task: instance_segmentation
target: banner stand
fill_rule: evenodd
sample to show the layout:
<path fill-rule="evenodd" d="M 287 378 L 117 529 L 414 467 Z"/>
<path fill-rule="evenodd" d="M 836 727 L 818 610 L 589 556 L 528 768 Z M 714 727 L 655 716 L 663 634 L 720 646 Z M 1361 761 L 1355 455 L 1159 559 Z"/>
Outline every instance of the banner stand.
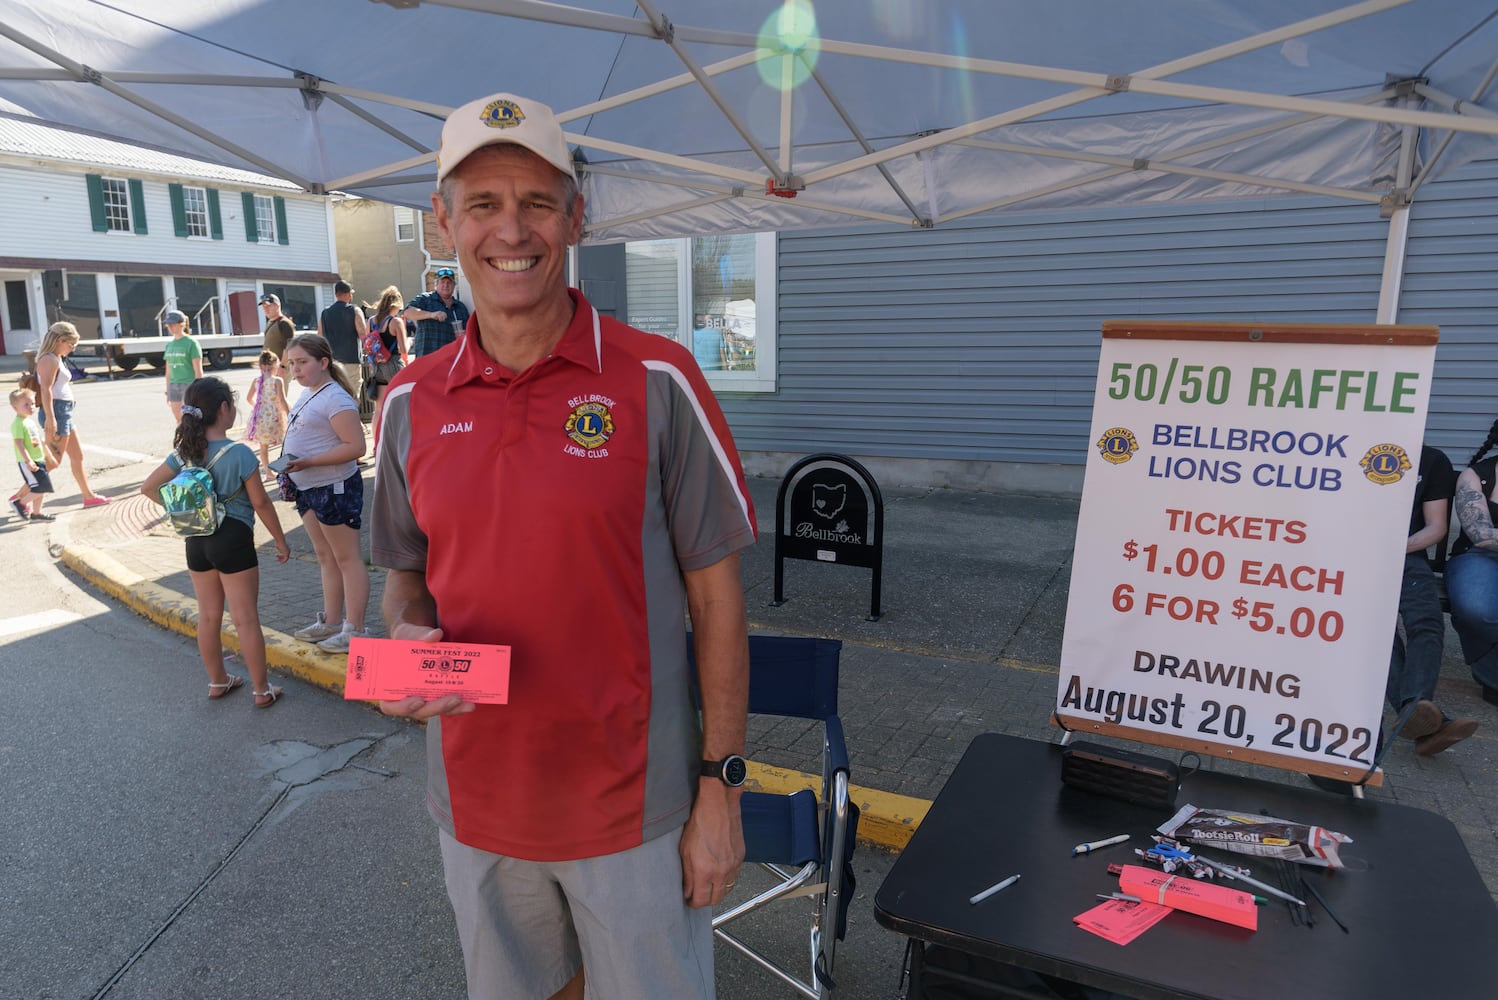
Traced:
<path fill-rule="evenodd" d="M 1053 722 L 1071 732 L 1103 735 L 1378 787 L 1384 697 L 1438 334 L 1433 326 L 1110 322 L 1104 324 Z"/>

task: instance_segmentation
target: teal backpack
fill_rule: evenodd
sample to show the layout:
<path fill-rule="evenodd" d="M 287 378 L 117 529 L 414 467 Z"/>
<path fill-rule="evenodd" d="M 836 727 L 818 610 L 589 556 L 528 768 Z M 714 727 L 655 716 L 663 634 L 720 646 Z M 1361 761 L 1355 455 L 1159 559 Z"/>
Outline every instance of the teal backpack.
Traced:
<path fill-rule="evenodd" d="M 222 456 L 233 448 L 233 444 L 221 449 L 202 467 L 188 462 L 159 491 L 169 524 L 178 535 L 185 537 L 207 536 L 215 533 L 223 522 L 225 515 L 224 504 L 243 489 L 243 485 L 227 498 L 219 500 L 210 470 Z"/>

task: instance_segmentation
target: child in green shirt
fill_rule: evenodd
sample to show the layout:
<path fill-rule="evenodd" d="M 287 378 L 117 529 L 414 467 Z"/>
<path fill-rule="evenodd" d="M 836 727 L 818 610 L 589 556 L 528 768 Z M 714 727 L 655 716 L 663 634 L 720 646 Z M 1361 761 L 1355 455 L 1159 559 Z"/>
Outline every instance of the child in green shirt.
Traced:
<path fill-rule="evenodd" d="M 56 520 L 53 516 L 42 513 L 43 496 L 54 491 L 48 472 L 58 464 L 43 441 L 42 433 L 35 417 L 36 407 L 35 396 L 30 389 L 18 389 L 10 393 L 9 400 L 15 415 L 10 429 L 23 483 L 22 489 L 10 501 L 12 509 L 24 520 L 49 522 Z"/>

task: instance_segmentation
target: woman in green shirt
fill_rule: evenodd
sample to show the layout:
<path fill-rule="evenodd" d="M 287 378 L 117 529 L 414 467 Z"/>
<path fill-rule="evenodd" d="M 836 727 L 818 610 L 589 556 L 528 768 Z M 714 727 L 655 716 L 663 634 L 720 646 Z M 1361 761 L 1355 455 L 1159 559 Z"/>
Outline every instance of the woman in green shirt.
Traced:
<path fill-rule="evenodd" d="M 164 322 L 173 339 L 163 352 L 167 374 L 166 397 L 176 423 L 180 423 L 183 400 L 186 389 L 195 379 L 203 377 L 202 352 L 194 338 L 187 334 L 187 316 L 178 310 L 170 310 L 165 314 Z"/>

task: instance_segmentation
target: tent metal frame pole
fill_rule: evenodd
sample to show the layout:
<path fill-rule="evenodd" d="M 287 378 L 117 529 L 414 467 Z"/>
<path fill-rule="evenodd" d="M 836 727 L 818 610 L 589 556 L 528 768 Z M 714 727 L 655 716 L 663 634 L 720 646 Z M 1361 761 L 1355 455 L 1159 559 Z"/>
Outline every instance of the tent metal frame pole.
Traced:
<path fill-rule="evenodd" d="M 708 181 L 666 176 L 644 175 L 638 172 L 591 164 L 586 169 L 589 174 L 615 177 L 633 182 L 655 184 L 702 192 L 713 192 L 723 196 L 720 200 L 732 198 L 759 201 L 774 205 L 784 203 L 782 199 L 763 192 L 762 188 L 754 186 L 726 186 Z M 914 225 L 910 218 L 872 210 L 865 210 L 821 202 L 798 195 L 796 205 L 801 208 L 896 225 Z M 667 214 L 668 210 L 651 212 L 646 218 Z M 614 224 L 614 219 L 609 219 L 604 225 Z"/>
<path fill-rule="evenodd" d="M 1410 186 L 1410 196 L 1412 199 L 1431 175 L 1434 164 L 1443 156 L 1455 137 L 1455 133 L 1447 133 L 1424 164 L 1419 176 L 1414 178 Z M 1498 77 L 1498 61 L 1495 61 L 1479 84 L 1474 89 L 1470 103 L 1474 105 L 1484 97 L 1488 89 Z M 1415 87 L 1417 93 L 1423 93 L 1421 85 L 1417 83 Z M 1480 105 L 1476 106 L 1484 113 L 1490 113 Z"/>
<path fill-rule="evenodd" d="M 1377 321 L 1381 323 L 1396 323 L 1407 255 L 1408 227 L 1410 208 L 1419 189 L 1431 175 L 1434 165 L 1444 155 L 1456 133 L 1448 132 L 1423 166 L 1418 177 L 1412 174 L 1419 135 L 1406 128 L 1403 140 L 1397 188 L 1403 192 L 1403 197 L 1391 215 L 1384 269 L 1381 282 Z M 1495 61 L 1473 92 L 1470 102 L 1456 101 L 1451 105 L 1454 111 L 1466 106 L 1470 113 L 1493 114 L 1478 104 L 1498 75 L 1498 61 Z M 1449 97 L 1417 81 L 1412 87 L 1413 93 L 1427 100 Z"/>
<path fill-rule="evenodd" d="M 564 131 L 564 136 L 568 143 L 675 168 L 706 176 L 715 177 L 751 187 L 762 188 L 764 181 L 763 175 L 750 171 L 693 159 L 686 156 L 665 153 L 627 144 Z M 647 174 L 635 174 L 636 179 L 655 179 Z"/>
<path fill-rule="evenodd" d="M 1402 283 L 1407 255 L 1410 202 L 1409 192 L 1419 140 L 1419 129 L 1407 126 L 1401 132 L 1401 141 L 1394 190 L 1389 197 L 1394 206 L 1390 216 L 1375 322 L 1382 324 L 1394 324 L 1397 320 Z M 1403 99 L 1408 103 L 1418 99 L 1412 96 Z"/>
<path fill-rule="evenodd" d="M 349 99 L 340 94 L 328 93 L 328 97 L 337 105 L 379 130 L 421 153 L 429 154 L 434 153 L 429 147 L 359 106 Z"/>
<path fill-rule="evenodd" d="M 1325 196 L 1376 204 L 1384 200 L 1382 194 L 1241 173 L 1186 166 L 1172 163 L 1172 157 L 1138 159 L 1100 154 L 1090 154 L 974 139 L 964 141 L 959 145 L 1001 152 L 1119 167 L 1134 171 L 1150 171 L 1231 182 L 1299 193 Z"/>
<path fill-rule="evenodd" d="M 691 85 L 697 80 L 689 71 L 677 75 L 607 98 L 566 110 L 555 110 L 556 119 L 563 124 L 624 106 Z M 754 51 L 736 56 L 702 67 L 702 71 L 709 76 L 717 76 L 723 73 L 753 65 L 759 61 L 759 57 Z"/>
<path fill-rule="evenodd" d="M 852 137 L 866 153 L 874 152 L 874 147 L 869 143 L 840 100 L 834 93 L 822 74 L 802 54 L 800 58 L 807 67 L 813 81 L 817 84 L 829 105 L 842 121 Z M 877 168 L 887 183 L 909 210 L 912 218 L 919 226 L 926 227 L 934 224 L 934 218 L 923 216 L 901 185 L 897 182 L 886 164 L 880 163 Z"/>
<path fill-rule="evenodd" d="M 1304 34 L 1405 4 L 1410 0 L 1375 0 L 1272 30 L 1139 71 L 1125 78 L 1070 71 L 1026 78 L 1088 84 L 1080 89 L 896 146 L 807 175 L 805 181 L 809 184 L 955 141 L 1114 93 L 1127 81 L 1141 82 L 1198 68 L 1235 56 L 1284 42 Z M 845 54 L 912 62 L 921 65 L 986 72 L 1010 71 L 999 75 L 1016 75 L 1017 64 L 940 55 L 876 46 L 821 42 L 824 51 L 839 51 Z M 1340 107 L 1337 102 L 1322 102 Z"/>
<path fill-rule="evenodd" d="M 330 190 L 338 190 L 358 185 L 364 185 L 374 180 L 412 169 L 435 163 L 436 152 L 427 153 L 340 178 L 330 182 L 328 186 Z"/>
<path fill-rule="evenodd" d="M 705 93 L 754 154 L 775 177 L 776 182 L 789 187 L 789 175 L 781 172 L 774 159 L 755 137 L 752 130 L 721 94 L 710 77 L 705 74 L 697 60 L 688 52 L 684 43 L 677 38 L 671 22 L 662 15 L 653 0 L 635 0 L 637 5 L 655 27 L 660 38 L 667 44 L 697 81 Z"/>
<path fill-rule="evenodd" d="M 319 186 L 286 170 L 281 166 L 212 132 L 116 83 L 108 75 L 70 59 L 57 51 L 0 22 L 0 35 L 73 73 L 78 81 L 96 85 L 117 97 L 135 106 L 257 166 L 268 174 L 288 181 L 307 191 L 322 192 Z"/>

